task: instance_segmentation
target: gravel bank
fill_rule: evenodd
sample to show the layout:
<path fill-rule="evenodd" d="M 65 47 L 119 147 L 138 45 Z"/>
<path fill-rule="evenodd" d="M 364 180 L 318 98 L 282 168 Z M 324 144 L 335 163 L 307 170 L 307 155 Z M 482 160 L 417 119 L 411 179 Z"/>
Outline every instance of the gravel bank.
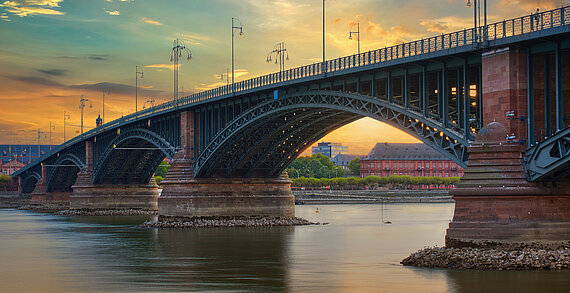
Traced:
<path fill-rule="evenodd" d="M 130 209 L 123 209 L 121 210 L 63 210 L 56 213 L 54 215 L 75 216 L 120 216 L 141 215 L 156 215 L 157 211 L 144 210 Z"/>
<path fill-rule="evenodd" d="M 42 205 L 25 205 L 18 208 L 20 210 L 29 210 L 35 212 L 39 212 L 50 213 L 57 212 L 68 209 L 70 205 L 61 204 L 63 205 L 53 204 L 46 204 Z"/>
<path fill-rule="evenodd" d="M 179 219 L 156 221 L 148 221 L 142 224 L 143 227 L 152 228 L 199 228 L 222 227 L 254 227 L 277 226 L 313 225 L 320 225 L 320 223 L 314 223 L 302 218 L 268 218 L 265 217 L 261 218 L 197 218 Z"/>
<path fill-rule="evenodd" d="M 402 261 L 400 264 L 420 267 L 437 268 L 464 269 L 499 270 L 566 270 L 570 269 L 570 249 L 566 247 L 553 250 L 530 248 L 524 248 L 517 250 L 485 249 L 477 248 L 462 248 L 428 247 L 413 253 Z"/>

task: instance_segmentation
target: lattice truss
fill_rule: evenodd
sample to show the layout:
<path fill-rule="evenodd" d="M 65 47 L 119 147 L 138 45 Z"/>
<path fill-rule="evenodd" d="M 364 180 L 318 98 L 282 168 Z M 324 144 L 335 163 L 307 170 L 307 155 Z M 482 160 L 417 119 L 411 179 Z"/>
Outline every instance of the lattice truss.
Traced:
<path fill-rule="evenodd" d="M 223 176 L 228 177 L 276 177 L 306 148 L 330 132 L 344 125 L 366 116 L 385 122 L 414 135 L 462 166 L 466 166 L 468 139 L 451 129 L 442 129 L 436 121 L 427 118 L 418 112 L 374 98 L 357 94 L 337 91 L 305 91 L 291 94 L 259 104 L 245 112 L 231 122 L 213 138 L 209 145 L 203 150 L 195 162 L 195 177 Z"/>
<path fill-rule="evenodd" d="M 528 181 L 566 181 L 570 180 L 570 127 L 559 132 L 529 149 L 526 152 L 524 163 L 526 173 Z"/>
<path fill-rule="evenodd" d="M 149 130 L 143 129 L 132 129 L 120 134 L 110 143 L 101 157 L 98 161 L 93 173 L 93 184 L 144 184 L 148 183 L 154 172 L 162 160 L 166 157 L 172 158 L 177 150 L 173 146 L 159 135 Z"/>

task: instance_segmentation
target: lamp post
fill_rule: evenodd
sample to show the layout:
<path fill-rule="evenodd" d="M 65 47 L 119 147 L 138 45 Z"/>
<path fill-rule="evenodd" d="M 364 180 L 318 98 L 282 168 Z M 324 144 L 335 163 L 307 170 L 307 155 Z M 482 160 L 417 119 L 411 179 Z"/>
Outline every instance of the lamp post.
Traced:
<path fill-rule="evenodd" d="M 358 50 L 358 54 L 360 54 L 360 38 L 359 23 L 355 23 L 357 24 L 357 29 L 356 31 L 352 31 L 352 26 L 351 26 L 349 34 L 349 39 L 353 40 L 352 39 L 352 34 L 357 35 Z"/>
<path fill-rule="evenodd" d="M 235 72 L 234 61 L 234 38 L 235 32 L 238 28 L 239 30 L 239 35 L 243 37 L 243 29 L 242 24 L 240 20 L 232 17 L 231 29 L 232 37 L 231 47 L 232 74 L 232 92 L 235 92 L 234 81 Z M 238 25 L 234 24 L 237 20 Z"/>
<path fill-rule="evenodd" d="M 226 73 L 225 73 L 220 74 L 220 80 L 224 80 L 224 74 L 225 74 L 226 84 L 226 88 L 229 87 L 229 68 L 226 68 Z"/>
<path fill-rule="evenodd" d="M 38 154 L 38 160 L 41 156 L 40 142 L 41 134 L 45 134 L 45 132 L 41 131 L 39 127 L 38 130 L 37 138 Z M 31 154 L 31 149 L 30 151 L 30 156 Z"/>
<path fill-rule="evenodd" d="M 283 73 L 285 66 L 285 61 L 289 59 L 287 50 L 284 42 L 280 42 L 274 46 L 273 50 L 269 52 L 267 56 L 266 61 L 268 63 L 272 62 L 272 55 L 275 55 L 275 64 L 279 64 L 280 69 L 280 80 L 284 79 L 283 78 Z"/>
<path fill-rule="evenodd" d="M 480 0 L 483 1 L 484 23 L 482 36 L 477 34 L 477 32 L 481 24 L 480 15 L 481 17 L 480 6 L 480 2 L 478 6 L 477 0 L 473 0 L 474 12 L 474 24 L 475 32 L 474 30 L 475 35 L 474 38 L 478 43 L 480 37 L 484 43 L 485 42 L 487 41 L 488 34 L 487 29 L 487 9 L 486 0 Z M 471 6 L 471 0 L 467 0 L 466 6 L 469 7 Z M 477 11 L 479 8 L 479 17 Z"/>
<path fill-rule="evenodd" d="M 52 140 L 52 129 L 55 130 L 55 125 L 52 125 L 52 122 L 50 121 L 49 133 L 50 149 L 51 150 L 53 149 Z"/>
<path fill-rule="evenodd" d="M 322 46 L 323 64 L 323 73 L 326 73 L 327 71 L 326 65 L 325 48 L 325 0 L 323 0 L 322 9 L 323 9 L 322 20 L 323 22 L 322 27 L 323 31 L 322 38 Z"/>
<path fill-rule="evenodd" d="M 140 74 L 140 78 L 142 79 L 144 74 L 142 68 L 142 66 L 140 72 L 138 68 L 140 66 L 136 66 L 135 75 L 135 113 L 137 112 L 138 108 L 138 79 Z"/>
<path fill-rule="evenodd" d="M 175 105 L 177 108 L 178 100 L 178 80 L 179 62 L 179 58 L 181 58 L 183 52 L 187 54 L 186 60 L 192 60 L 192 55 L 191 51 L 187 48 L 182 40 L 176 39 L 174 42 L 171 54 L 171 62 L 173 62 L 174 80 L 174 95 Z"/>
<path fill-rule="evenodd" d="M 83 110 L 85 107 L 86 106 L 85 102 L 90 101 L 85 97 L 87 96 L 81 95 L 80 105 L 79 107 L 81 111 L 81 134 L 83 134 Z M 90 105 L 90 109 L 92 106 L 93 105 Z"/>
<path fill-rule="evenodd" d="M 106 89 L 103 89 L 102 92 L 102 120 L 104 125 L 105 117 L 105 94 L 110 95 L 110 90 Z M 141 74 L 141 79 L 142 77 L 142 72 Z"/>
<path fill-rule="evenodd" d="M 70 115 L 65 113 L 67 112 L 64 109 L 63 120 L 63 142 L 67 141 L 66 140 L 66 138 L 65 125 L 66 125 L 65 121 L 70 119 Z"/>
<path fill-rule="evenodd" d="M 146 104 L 149 103 L 151 108 L 152 106 L 153 108 L 155 101 L 154 97 L 153 99 L 152 97 L 151 99 L 147 100 L 143 106 L 143 110 L 144 109 L 146 108 Z"/>

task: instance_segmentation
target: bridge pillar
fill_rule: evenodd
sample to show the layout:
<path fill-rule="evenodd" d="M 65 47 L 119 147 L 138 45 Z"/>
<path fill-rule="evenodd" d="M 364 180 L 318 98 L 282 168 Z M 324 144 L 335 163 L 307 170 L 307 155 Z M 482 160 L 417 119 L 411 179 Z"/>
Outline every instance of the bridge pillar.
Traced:
<path fill-rule="evenodd" d="M 35 187 L 31 195 L 30 204 L 37 206 L 57 206 L 62 208 L 66 208 L 69 204 L 70 196 L 71 192 L 47 192 L 47 183 L 46 179 L 47 177 L 46 166 L 41 165 L 42 178 L 37 182 Z"/>
<path fill-rule="evenodd" d="M 194 178 L 193 173 L 194 151 L 195 144 L 194 112 L 181 112 L 182 150 L 175 155 L 168 173 L 162 182 L 163 190 L 158 202 L 159 217 L 183 218 L 192 217 L 251 217 L 260 216 L 289 218 L 294 217 L 294 198 L 290 189 L 291 182 L 285 172 L 281 177 L 276 179 L 254 178 Z"/>
<path fill-rule="evenodd" d="M 507 244 L 516 245 L 524 243 L 537 243 L 550 246 L 557 246 L 570 243 L 570 185 L 566 183 L 538 183 L 526 181 L 522 163 L 523 153 L 525 149 L 523 145 L 506 142 L 507 130 L 501 123 L 492 122 L 479 132 L 475 141 L 469 148 L 469 161 L 463 177 L 451 193 L 455 201 L 455 210 L 453 220 L 449 225 L 446 237 L 446 246 L 482 246 L 498 244 Z"/>
<path fill-rule="evenodd" d="M 482 121 L 486 124 L 493 122 L 498 122 L 505 126 L 509 134 L 514 134 L 517 140 L 526 139 L 526 122 L 511 118 L 527 116 L 527 72 L 526 51 L 516 48 L 511 48 L 510 47 L 490 51 L 483 54 L 482 59 Z M 513 111 L 514 117 L 506 117 L 507 111 Z"/>
<path fill-rule="evenodd" d="M 70 209 L 102 210 L 127 209 L 157 210 L 158 186 L 153 176 L 147 184 L 105 184 L 93 185 L 92 180 L 93 174 L 92 170 L 93 162 L 93 141 L 86 141 L 86 166 L 79 172 L 76 180 L 72 188 L 73 191 L 70 198 Z"/>

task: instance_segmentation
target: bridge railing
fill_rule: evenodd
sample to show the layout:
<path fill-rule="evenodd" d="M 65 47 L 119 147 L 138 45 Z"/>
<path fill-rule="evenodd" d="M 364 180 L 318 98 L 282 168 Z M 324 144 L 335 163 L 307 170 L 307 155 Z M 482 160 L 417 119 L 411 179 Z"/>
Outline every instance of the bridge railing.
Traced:
<path fill-rule="evenodd" d="M 565 25 L 570 23 L 570 7 L 563 7 L 556 9 L 532 14 L 491 24 L 486 27 L 472 28 L 396 45 L 362 53 L 329 60 L 323 63 L 316 63 L 269 74 L 238 82 L 233 85 L 228 85 L 194 94 L 179 100 L 179 106 L 185 105 L 228 94 L 235 93 L 260 87 L 274 85 L 279 83 L 322 74 L 326 72 L 333 72 L 390 61 L 457 48 L 469 45 L 478 45 L 487 41 L 491 41 Z"/>
<path fill-rule="evenodd" d="M 400 44 L 375 50 L 329 60 L 323 63 L 316 63 L 256 77 L 228 85 L 208 90 L 184 97 L 177 101 L 166 102 L 123 117 L 105 124 L 101 127 L 95 128 L 66 142 L 53 150 L 50 154 L 57 152 L 80 141 L 84 138 L 128 122 L 144 118 L 155 113 L 165 111 L 210 99 L 261 87 L 274 85 L 284 82 L 355 68 L 392 61 L 400 59 L 473 45 L 477 46 L 482 43 L 539 31 L 570 24 L 570 5 L 556 9 L 532 14 L 487 25 L 486 32 L 484 27 L 473 28 Z"/>

